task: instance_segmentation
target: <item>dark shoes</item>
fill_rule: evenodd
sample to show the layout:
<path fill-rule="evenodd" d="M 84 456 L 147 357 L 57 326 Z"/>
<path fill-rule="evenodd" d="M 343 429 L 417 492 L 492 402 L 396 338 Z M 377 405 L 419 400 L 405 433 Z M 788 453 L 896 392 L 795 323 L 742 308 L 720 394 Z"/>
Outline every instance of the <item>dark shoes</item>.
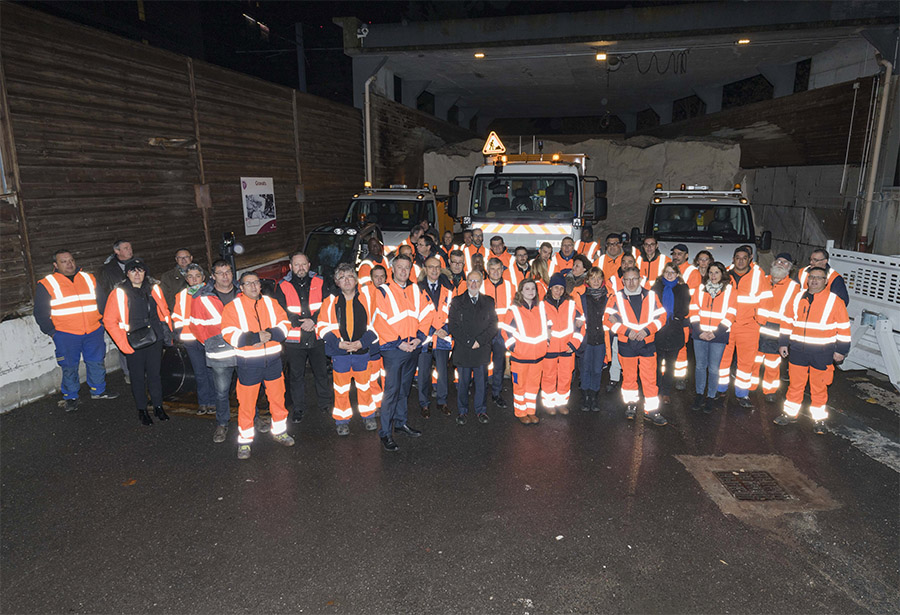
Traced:
<path fill-rule="evenodd" d="M 467 421 L 467 415 L 465 414 L 459 414 L 456 419 L 456 423 L 461 426 L 465 425 Z"/>
<path fill-rule="evenodd" d="M 154 413 L 157 419 L 161 421 L 166 421 L 170 418 L 165 412 L 162 406 L 156 406 L 154 409 Z"/>
<path fill-rule="evenodd" d="M 303 417 L 303 413 L 296 411 L 296 410 L 292 412 L 291 417 L 291 422 L 295 424 L 299 423 L 301 422 Z"/>
<path fill-rule="evenodd" d="M 741 408 L 750 409 L 755 408 L 749 397 L 737 397 L 737 403 Z"/>
<path fill-rule="evenodd" d="M 821 435 L 825 434 L 826 430 L 826 424 L 825 420 L 814 421 L 813 430 L 815 434 Z"/>
<path fill-rule="evenodd" d="M 702 410 L 704 414 L 710 414 L 714 412 L 715 399 L 707 397 L 703 404 Z"/>
<path fill-rule="evenodd" d="M 582 390 L 582 405 L 581 410 L 584 412 L 590 412 L 592 406 L 594 394 L 592 391 L 586 390 Z"/>
<path fill-rule="evenodd" d="M 399 450 L 399 447 L 396 443 L 391 436 L 382 436 L 381 439 L 384 450 L 391 452 L 395 452 Z"/>
<path fill-rule="evenodd" d="M 799 417 L 791 417 L 786 414 L 782 413 L 777 417 L 773 421 L 773 423 L 780 426 L 784 426 L 796 423 Z"/>
<path fill-rule="evenodd" d="M 393 431 L 404 433 L 410 437 L 416 438 L 422 435 L 421 431 L 413 429 L 406 424 L 402 424 L 404 425 L 395 426 Z"/>
<path fill-rule="evenodd" d="M 625 417 L 628 420 L 634 420 L 637 412 L 637 408 L 636 404 L 629 404 L 626 406 Z"/>
<path fill-rule="evenodd" d="M 439 411 L 444 415 L 448 416 L 451 415 L 451 410 L 448 405 L 445 403 L 444 404 L 440 404 L 438 407 Z"/>
<path fill-rule="evenodd" d="M 494 405 L 501 409 L 507 409 L 508 405 L 502 397 L 498 395 L 492 398 Z"/>
<path fill-rule="evenodd" d="M 667 405 L 671 403 L 671 397 L 668 395 L 662 395 L 662 404 Z"/>
<path fill-rule="evenodd" d="M 94 395 L 92 393 L 91 398 L 93 400 L 107 400 L 116 399 L 119 397 L 118 394 L 107 392 L 103 392 L 105 393 Z"/>
<path fill-rule="evenodd" d="M 773 393 L 769 393 L 771 394 L 766 394 L 764 398 L 767 403 L 775 403 L 776 399 L 776 395 Z"/>
<path fill-rule="evenodd" d="M 644 413 L 644 420 L 652 423 L 657 426 L 663 426 L 667 425 L 668 421 L 657 411 L 658 412 Z"/>
<path fill-rule="evenodd" d="M 691 406 L 691 410 L 696 411 L 702 411 L 705 401 L 705 396 L 702 394 L 696 394 L 693 402 Z"/>
<path fill-rule="evenodd" d="M 430 418 L 431 415 L 430 406 L 422 406 L 420 407 L 421 411 L 421 416 L 424 418 Z"/>
<path fill-rule="evenodd" d="M 686 384 L 685 379 L 681 378 L 682 379 L 676 379 L 675 382 L 675 389 L 678 391 L 682 391 L 686 390 Z"/>
<path fill-rule="evenodd" d="M 606 393 L 610 393 L 615 390 L 615 388 L 619 385 L 619 381 L 611 381 L 607 384 L 606 389 Z"/>
<path fill-rule="evenodd" d="M 76 399 L 66 399 L 64 404 L 65 410 L 67 413 L 76 411 L 79 406 L 79 401 L 76 397 Z"/>
<path fill-rule="evenodd" d="M 146 408 L 144 409 L 139 409 L 138 412 L 140 421 L 144 425 L 152 425 L 153 421 L 148 412 Z"/>
<path fill-rule="evenodd" d="M 489 422 L 489 418 L 487 414 L 485 413 L 478 413 L 477 415 L 477 419 L 481 424 L 485 424 Z"/>

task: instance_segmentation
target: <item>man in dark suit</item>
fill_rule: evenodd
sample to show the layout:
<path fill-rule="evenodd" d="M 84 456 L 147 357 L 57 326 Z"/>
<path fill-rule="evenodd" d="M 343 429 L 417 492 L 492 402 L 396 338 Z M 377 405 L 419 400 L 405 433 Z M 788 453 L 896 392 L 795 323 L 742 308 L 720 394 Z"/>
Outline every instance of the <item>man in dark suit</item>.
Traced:
<path fill-rule="evenodd" d="M 483 280 L 483 275 L 480 270 L 472 270 L 466 277 L 467 291 L 454 298 L 450 305 L 448 326 L 450 334 L 454 341 L 453 346 L 452 363 L 456 366 L 458 373 L 458 385 L 457 394 L 459 415 L 456 422 L 460 425 L 465 425 L 468 412 L 468 394 L 470 381 L 474 379 L 475 396 L 474 403 L 475 412 L 480 423 L 487 423 L 489 419 L 486 413 L 487 374 L 491 353 L 491 341 L 498 332 L 498 321 L 493 299 L 480 293 Z"/>

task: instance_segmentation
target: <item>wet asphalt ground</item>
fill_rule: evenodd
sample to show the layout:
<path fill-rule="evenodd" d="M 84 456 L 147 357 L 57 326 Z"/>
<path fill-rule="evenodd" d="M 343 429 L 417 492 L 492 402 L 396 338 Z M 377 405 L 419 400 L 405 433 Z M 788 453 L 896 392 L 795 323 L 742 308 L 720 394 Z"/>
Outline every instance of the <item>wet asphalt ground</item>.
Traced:
<path fill-rule="evenodd" d="M 758 400 L 755 411 L 742 410 L 731 400 L 709 417 L 689 410 L 692 393 L 676 393 L 664 411 L 671 423 L 665 427 L 625 421 L 618 391 L 605 397 L 605 411 L 547 417 L 537 426 L 521 426 L 511 412 L 489 407 L 491 423 L 459 425 L 439 412 L 423 420 L 411 395 L 409 423 L 425 432 L 415 440 L 398 433 L 399 453 L 386 453 L 355 416 L 350 437 L 339 438 L 328 415 L 312 409 L 300 425 L 288 425 L 298 444 L 286 449 L 259 433 L 250 461 L 237 461 L 234 421 L 225 444 L 212 443 L 213 420 L 174 410 L 170 421 L 142 427 L 120 373 L 109 375 L 116 401 L 85 401 L 76 413 L 66 414 L 51 396 L 0 416 L 0 609 L 4 613 L 512 613 L 888 613 L 900 611 L 898 560 L 900 537 L 896 394 L 865 373 L 838 373 L 831 400 L 833 432 L 815 436 L 808 418 L 788 428 L 771 424 L 779 408 Z M 735 466 L 767 461 L 789 466 L 812 485 L 809 502 L 789 475 L 772 474 L 795 493 L 790 513 L 773 502 L 745 503 L 736 515 L 722 512 L 731 495 L 686 469 L 690 459 L 709 456 Z"/>

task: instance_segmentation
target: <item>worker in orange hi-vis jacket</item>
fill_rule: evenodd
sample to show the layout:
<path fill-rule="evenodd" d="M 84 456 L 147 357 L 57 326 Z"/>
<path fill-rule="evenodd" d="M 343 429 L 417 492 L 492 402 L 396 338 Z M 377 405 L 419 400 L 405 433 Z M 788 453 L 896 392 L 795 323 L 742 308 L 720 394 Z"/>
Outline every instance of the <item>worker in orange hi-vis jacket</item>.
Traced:
<path fill-rule="evenodd" d="M 465 264 L 465 269 L 467 273 L 472 271 L 474 266 L 472 258 L 476 254 L 480 254 L 486 261 L 488 252 L 487 247 L 483 244 L 484 238 L 483 230 L 479 228 L 472 229 L 472 243 L 463 246 L 462 250 L 464 254 Z"/>
<path fill-rule="evenodd" d="M 381 266 L 385 271 L 388 281 L 390 278 L 390 266 L 387 260 L 384 256 L 384 247 L 377 237 L 372 236 L 367 243 L 368 251 L 368 255 L 359 265 L 357 272 L 359 286 L 363 286 L 372 284 L 371 271 L 375 266 Z"/>
<path fill-rule="evenodd" d="M 665 426 L 668 422 L 659 411 L 660 402 L 656 380 L 657 366 L 655 335 L 665 323 L 667 313 L 655 293 L 641 287 L 639 270 L 634 266 L 622 271 L 623 288 L 608 301 L 604 323 L 618 340 L 618 350 L 622 368 L 622 396 L 626 406 L 626 419 L 631 420 L 635 418 L 639 399 L 638 386 L 639 375 L 644 395 L 644 419 L 658 426 Z"/>
<path fill-rule="evenodd" d="M 549 335 L 549 343 L 546 355 L 541 367 L 541 400 L 547 414 L 569 414 L 568 404 L 570 399 L 572 378 L 575 370 L 575 353 L 582 345 L 584 333 L 584 323 L 581 317 L 580 300 L 576 301 L 567 293 L 565 277 L 558 273 L 551 277 L 548 293 L 543 300 L 542 307 L 546 316 Z"/>
<path fill-rule="evenodd" d="M 537 398 L 542 379 L 542 364 L 548 351 L 549 335 L 545 303 L 537 298 L 537 286 L 534 280 L 526 279 L 521 282 L 510 306 L 500 324 L 500 328 L 507 348 L 511 354 L 510 359 L 511 378 L 513 387 L 514 413 L 522 424 L 527 425 L 540 423 L 536 414 Z"/>
<path fill-rule="evenodd" d="M 781 327 L 786 323 L 787 313 L 792 308 L 794 296 L 801 290 L 800 285 L 789 277 L 794 262 L 790 254 L 785 252 L 778 254 L 770 269 L 770 274 L 767 279 L 772 288 L 773 296 L 769 306 L 760 308 L 758 314 L 761 322 L 759 342 L 759 352 L 756 357 L 756 361 L 763 364 L 762 389 L 766 401 L 771 403 L 776 401 L 776 395 L 781 383 L 781 368 L 782 358 L 779 352 L 780 344 L 779 340 Z M 754 374 L 758 373 L 759 365 L 754 367 Z"/>
<path fill-rule="evenodd" d="M 828 271 L 821 267 L 813 267 L 808 270 L 806 291 L 796 293 L 792 306 L 781 329 L 779 354 L 789 359 L 789 385 L 785 398 L 783 414 L 774 420 L 777 425 L 786 425 L 794 422 L 798 419 L 808 379 L 810 392 L 810 413 L 814 422 L 814 432 L 824 434 L 827 417 L 828 387 L 833 379 L 833 363 L 842 361 L 850 350 L 851 335 L 848 315 L 845 305 L 838 294 L 827 290 Z"/>
<path fill-rule="evenodd" d="M 548 265 L 549 275 L 551 276 L 556 273 L 560 273 L 566 275 L 572 269 L 574 258 L 577 254 L 575 250 L 575 241 L 570 237 L 566 237 L 562 239 L 560 250 L 550 258 Z"/>
<path fill-rule="evenodd" d="M 644 280 L 645 287 L 649 289 L 657 279 L 662 276 L 663 270 L 666 264 L 672 260 L 669 257 L 661 254 L 658 250 L 658 239 L 653 234 L 644 238 L 642 242 L 642 248 L 636 260 L 636 265 L 639 269 Z"/>
<path fill-rule="evenodd" d="M 339 437 L 349 435 L 352 412 L 350 397 L 351 382 L 355 381 L 359 414 L 367 431 L 377 430 L 377 423 L 374 417 L 375 406 L 372 400 L 369 365 L 371 348 L 377 345 L 377 337 L 371 327 L 371 306 L 370 295 L 358 293 L 356 274 L 352 266 L 343 262 L 335 268 L 334 279 L 339 291 L 338 295 L 329 295 L 324 301 L 317 320 L 316 331 L 318 337 L 324 341 L 326 353 L 332 359 L 335 402 L 332 414 Z"/>
<path fill-rule="evenodd" d="M 591 225 L 587 224 L 581 229 L 580 240 L 575 242 L 575 251 L 579 254 L 584 255 L 592 265 L 599 259 L 601 251 L 598 243 L 593 240 L 593 229 Z"/>
<path fill-rule="evenodd" d="M 732 360 L 735 355 L 737 363 L 734 382 L 735 395 L 740 406 L 744 408 L 753 408 L 748 394 L 759 386 L 759 367 L 762 361 L 757 361 L 759 350 L 760 324 L 771 305 L 773 295 L 771 286 L 761 268 L 752 263 L 750 249 L 742 246 L 735 249 L 732 267 L 730 271 L 733 286 L 736 293 L 737 313 L 721 363 L 718 391 L 723 394 L 728 388 Z"/>
<path fill-rule="evenodd" d="M 512 265 L 513 259 L 512 255 L 508 251 L 502 236 L 497 235 L 490 238 L 490 252 L 486 256 L 487 259 L 496 258 L 501 261 L 504 267 L 504 271 L 510 269 Z"/>
<path fill-rule="evenodd" d="M 625 254 L 620 234 L 610 233 L 606 238 L 605 246 L 607 251 L 596 261 L 596 265 L 603 271 L 604 277 L 607 281 L 612 277 L 616 275 L 621 266 L 622 255 Z"/>
<path fill-rule="evenodd" d="M 273 299 L 261 294 L 261 284 L 257 275 L 246 271 L 240 278 L 241 294 L 225 307 L 222 314 L 222 336 L 235 349 L 237 361 L 237 396 L 239 404 L 238 425 L 238 459 L 249 459 L 251 453 L 250 446 L 255 436 L 254 423 L 259 386 L 263 381 L 272 419 L 271 432 L 274 440 L 284 446 L 294 446 L 294 439 L 286 433 L 288 413 L 284 404 L 285 389 L 281 358 L 282 344 L 287 337 L 290 324 L 285 310 Z"/>
<path fill-rule="evenodd" d="M 514 250 L 513 255 L 508 272 L 508 276 L 516 289 L 519 283 L 524 279 L 528 278 L 531 272 L 527 249 L 523 246 L 517 246 Z"/>
<path fill-rule="evenodd" d="M 691 299 L 693 298 L 702 282 L 702 276 L 699 270 L 689 262 L 689 250 L 685 244 L 677 244 L 671 250 L 672 260 L 678 267 L 683 280 L 688 287 Z M 685 345 L 678 353 L 673 374 L 675 378 L 675 388 L 680 391 L 686 389 L 686 378 L 688 369 L 687 350 L 687 344 L 690 338 L 690 329 L 685 329 Z"/>

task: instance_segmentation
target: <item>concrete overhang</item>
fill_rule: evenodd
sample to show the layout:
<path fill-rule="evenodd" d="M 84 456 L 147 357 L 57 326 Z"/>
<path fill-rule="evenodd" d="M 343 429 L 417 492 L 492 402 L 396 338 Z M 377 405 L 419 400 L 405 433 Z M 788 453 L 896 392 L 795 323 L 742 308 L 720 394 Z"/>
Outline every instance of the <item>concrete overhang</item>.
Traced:
<path fill-rule="evenodd" d="M 500 18 L 390 24 L 367 24 L 368 32 L 362 39 L 357 34 L 362 24 L 353 17 L 333 20 L 344 28 L 345 53 L 354 58 L 384 57 L 384 67 L 405 80 L 428 81 L 430 93 L 455 97 L 462 104 L 491 117 L 561 117 L 635 113 L 658 101 L 671 101 L 809 58 L 846 41 L 864 41 L 879 32 L 890 40 L 898 26 L 896 2 L 714 2 L 645 8 Z M 598 51 L 609 54 L 606 63 L 595 59 Z M 608 59 L 620 60 L 614 71 Z M 737 45 L 739 39 L 750 39 L 750 44 Z"/>

